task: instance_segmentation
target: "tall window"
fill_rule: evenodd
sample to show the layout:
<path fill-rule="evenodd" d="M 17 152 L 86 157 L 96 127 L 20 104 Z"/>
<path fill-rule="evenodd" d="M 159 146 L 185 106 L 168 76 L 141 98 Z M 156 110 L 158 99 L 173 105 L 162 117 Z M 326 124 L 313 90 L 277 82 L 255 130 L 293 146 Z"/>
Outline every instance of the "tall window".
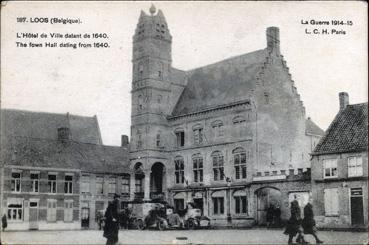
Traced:
<path fill-rule="evenodd" d="M 203 142 L 203 129 L 201 125 L 197 125 L 199 126 L 195 126 L 193 129 L 194 144 L 202 144 Z"/>
<path fill-rule="evenodd" d="M 161 147 L 161 138 L 160 131 L 156 136 L 156 147 Z"/>
<path fill-rule="evenodd" d="M 203 182 L 203 159 L 201 155 L 199 154 L 194 154 L 192 158 L 193 164 L 194 182 Z"/>
<path fill-rule="evenodd" d="M 234 165 L 235 171 L 235 178 L 238 179 L 245 179 L 246 177 L 247 170 L 246 165 L 246 151 L 242 148 L 240 147 L 233 150 Z"/>
<path fill-rule="evenodd" d="M 348 177 L 362 176 L 363 175 L 362 158 L 363 157 L 349 157 L 348 160 Z"/>
<path fill-rule="evenodd" d="M 224 129 L 223 122 L 219 120 L 212 123 L 212 128 L 214 135 L 215 138 L 218 138 L 224 136 Z"/>
<path fill-rule="evenodd" d="M 130 191 L 130 178 L 128 177 L 122 177 L 121 184 L 121 193 L 124 197 L 125 196 L 129 195 Z"/>
<path fill-rule="evenodd" d="M 12 172 L 11 176 L 11 180 L 12 190 L 14 192 L 21 192 L 21 172 Z"/>
<path fill-rule="evenodd" d="M 81 180 L 81 193 L 90 193 L 90 176 L 88 175 L 82 175 Z"/>
<path fill-rule="evenodd" d="M 338 215 L 339 207 L 338 192 L 338 188 L 333 188 L 329 189 L 324 189 L 324 202 L 325 212 L 325 216 L 333 216 Z"/>
<path fill-rule="evenodd" d="M 185 136 L 184 131 L 177 131 L 175 132 L 176 136 L 176 139 L 177 147 L 183 147 L 185 142 Z"/>
<path fill-rule="evenodd" d="M 16 202 L 11 202 L 8 204 L 7 215 L 7 219 L 10 220 L 23 220 L 23 203 L 20 201 L 14 201 Z"/>
<path fill-rule="evenodd" d="M 220 180 L 224 180 L 224 159 L 222 153 L 218 151 L 214 152 L 213 152 L 211 156 L 212 158 L 213 166 L 213 170 L 214 180 L 216 181 Z"/>
<path fill-rule="evenodd" d="M 99 176 L 97 177 L 96 178 L 96 194 L 99 195 L 103 194 L 103 185 L 104 181 L 103 177 Z"/>
<path fill-rule="evenodd" d="M 158 78 L 159 80 L 163 80 L 163 73 L 164 67 L 163 63 L 159 62 L 158 67 Z"/>
<path fill-rule="evenodd" d="M 31 182 L 31 187 L 32 185 L 31 190 L 33 192 L 39 192 L 39 173 L 32 173 L 30 174 Z"/>
<path fill-rule="evenodd" d="M 67 222 L 72 222 L 73 220 L 73 200 L 65 200 L 64 203 L 64 221 Z"/>
<path fill-rule="evenodd" d="M 235 213 L 238 214 L 247 214 L 248 212 L 247 201 L 247 197 L 245 196 L 234 196 L 235 208 Z"/>
<path fill-rule="evenodd" d="M 214 197 L 212 198 L 213 202 L 213 214 L 216 215 L 224 214 L 224 198 L 222 197 Z"/>
<path fill-rule="evenodd" d="M 51 193 L 56 193 L 57 191 L 56 178 L 56 174 L 49 174 L 48 177 L 48 192 Z"/>
<path fill-rule="evenodd" d="M 47 221 L 50 222 L 55 222 L 56 220 L 57 201 L 53 199 L 54 200 L 47 200 Z"/>
<path fill-rule="evenodd" d="M 140 193 L 144 192 L 143 185 L 144 178 L 141 176 L 136 176 L 135 183 L 135 191 L 136 193 Z"/>
<path fill-rule="evenodd" d="M 337 159 L 325 159 L 327 160 L 323 160 L 324 170 L 324 178 L 333 178 L 338 177 L 337 168 Z"/>
<path fill-rule="evenodd" d="M 142 79 L 143 75 L 143 65 L 144 64 L 140 63 L 138 65 L 138 79 Z"/>
<path fill-rule="evenodd" d="M 139 130 L 137 130 L 137 135 L 136 133 L 137 137 L 137 140 L 136 145 L 137 149 L 141 149 L 143 144 L 142 142 L 142 138 L 141 131 Z"/>
<path fill-rule="evenodd" d="M 108 187 L 108 194 L 112 194 L 116 193 L 116 179 L 115 177 L 111 177 L 109 180 Z"/>
<path fill-rule="evenodd" d="M 184 183 L 184 162 L 183 157 L 176 157 L 174 161 L 175 163 L 175 183 L 179 184 L 180 183 Z"/>
<path fill-rule="evenodd" d="M 65 176 L 64 189 L 64 193 L 68 194 L 72 194 L 73 192 L 73 176 L 71 175 L 67 175 Z"/>

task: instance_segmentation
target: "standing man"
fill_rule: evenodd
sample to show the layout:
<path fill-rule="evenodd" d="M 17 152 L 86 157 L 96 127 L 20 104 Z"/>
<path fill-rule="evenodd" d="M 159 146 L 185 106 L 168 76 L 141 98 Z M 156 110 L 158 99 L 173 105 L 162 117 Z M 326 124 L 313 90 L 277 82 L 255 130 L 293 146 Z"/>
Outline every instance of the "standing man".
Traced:
<path fill-rule="evenodd" d="M 107 240 L 106 245 L 115 245 L 118 243 L 119 223 L 118 207 L 120 195 L 114 194 L 114 198 L 113 202 L 109 203 L 109 204 L 105 213 L 105 223 L 103 236 L 107 238 Z"/>
<path fill-rule="evenodd" d="M 311 234 L 315 239 L 317 244 L 320 244 L 324 242 L 322 241 L 318 238 L 317 233 L 316 223 L 314 219 L 313 207 L 311 203 L 312 201 L 310 197 L 309 201 L 304 208 L 304 218 L 302 221 L 302 225 L 305 234 Z"/>
<path fill-rule="evenodd" d="M 7 218 L 5 213 L 2 217 L 2 231 L 6 231 L 5 230 L 7 227 Z"/>

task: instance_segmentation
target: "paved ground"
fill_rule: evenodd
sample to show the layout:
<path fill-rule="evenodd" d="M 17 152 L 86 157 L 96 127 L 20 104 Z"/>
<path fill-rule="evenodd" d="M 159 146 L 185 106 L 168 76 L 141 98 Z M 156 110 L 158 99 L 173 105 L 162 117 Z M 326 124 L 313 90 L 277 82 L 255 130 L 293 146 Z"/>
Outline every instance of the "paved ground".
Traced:
<path fill-rule="evenodd" d="M 181 230 L 159 231 L 150 230 L 150 231 L 127 230 L 120 231 L 119 236 L 120 244 L 212 244 L 287 244 L 287 236 L 282 234 L 282 230 L 250 229 L 252 230 L 197 230 L 193 231 Z M 102 235 L 102 231 L 84 230 L 86 231 L 36 231 L 16 232 L 6 231 L 1 234 L 2 244 L 105 244 L 106 240 Z M 319 237 L 327 244 L 368 244 L 368 232 L 347 232 L 325 231 L 319 231 Z M 307 236 L 307 240 L 311 243 L 315 243 L 311 236 Z"/>

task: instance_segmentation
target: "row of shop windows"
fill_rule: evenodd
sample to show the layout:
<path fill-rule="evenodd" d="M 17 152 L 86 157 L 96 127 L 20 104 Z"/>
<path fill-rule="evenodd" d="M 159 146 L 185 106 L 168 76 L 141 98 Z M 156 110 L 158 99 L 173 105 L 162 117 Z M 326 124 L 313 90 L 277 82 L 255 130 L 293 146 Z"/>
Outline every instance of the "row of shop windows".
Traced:
<path fill-rule="evenodd" d="M 363 175 L 363 171 L 362 158 L 361 156 L 359 157 L 348 157 L 347 161 L 348 171 L 348 177 L 352 177 L 361 176 Z M 323 166 L 324 170 L 323 177 L 326 178 L 337 178 L 338 176 L 337 163 L 338 159 L 327 159 L 323 160 Z"/>
<path fill-rule="evenodd" d="M 247 196 L 234 196 L 233 198 L 234 202 L 234 206 L 233 204 L 235 214 L 240 214 L 247 215 L 248 213 L 248 201 Z M 224 197 L 212 197 L 212 214 L 215 215 L 224 215 L 225 213 L 225 201 Z M 180 210 L 184 208 L 184 199 L 174 199 L 174 205 L 176 210 Z"/>
<path fill-rule="evenodd" d="M 239 147 L 232 151 L 233 156 L 234 170 L 235 175 L 234 177 L 236 180 L 241 179 L 246 179 L 247 175 L 247 168 L 246 164 L 249 158 L 249 154 L 246 153 L 245 149 Z M 211 154 L 212 164 L 213 180 L 218 181 L 225 180 L 224 169 L 224 159 L 223 155 L 220 151 L 216 151 Z M 196 154 L 192 156 L 193 172 L 193 181 L 197 183 L 198 182 L 203 182 L 203 172 L 204 168 L 203 159 L 200 154 Z M 174 159 L 175 167 L 175 183 L 180 184 L 185 182 L 184 173 L 184 159 L 182 156 L 178 156 Z"/>
<path fill-rule="evenodd" d="M 7 219 L 10 221 L 23 221 L 24 217 L 23 206 L 23 201 L 16 201 L 12 202 L 10 199 L 10 202 L 7 207 Z M 46 221 L 51 222 L 56 222 L 57 218 L 57 200 L 53 199 L 48 199 L 47 202 L 47 212 Z M 64 203 L 64 209 L 63 207 L 64 215 L 64 222 L 72 222 L 73 220 L 73 200 L 65 200 Z M 32 202 L 31 200 L 29 208 L 38 208 L 38 202 Z"/>

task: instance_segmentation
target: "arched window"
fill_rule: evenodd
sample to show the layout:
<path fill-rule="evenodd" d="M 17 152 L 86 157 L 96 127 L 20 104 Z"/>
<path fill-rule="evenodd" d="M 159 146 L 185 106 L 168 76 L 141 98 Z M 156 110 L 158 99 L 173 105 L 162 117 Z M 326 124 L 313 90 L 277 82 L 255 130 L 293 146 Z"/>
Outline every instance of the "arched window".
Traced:
<path fill-rule="evenodd" d="M 248 214 L 248 202 L 246 192 L 243 190 L 237 190 L 239 191 L 235 191 L 233 195 L 234 199 L 234 202 L 235 214 Z"/>
<path fill-rule="evenodd" d="M 183 157 L 179 156 L 178 156 L 174 159 L 175 167 L 175 183 L 179 184 L 184 183 L 184 162 Z"/>
<path fill-rule="evenodd" d="M 142 136 L 140 130 L 137 130 L 137 146 L 136 144 L 137 149 L 141 149 L 142 147 Z"/>
<path fill-rule="evenodd" d="M 237 148 L 232 151 L 233 155 L 235 172 L 235 178 L 238 179 L 246 179 L 247 172 L 246 163 L 246 152 L 243 148 L 239 147 L 240 148 Z"/>
<path fill-rule="evenodd" d="M 140 62 L 138 65 L 138 79 L 142 79 L 143 77 L 143 64 Z"/>
<path fill-rule="evenodd" d="M 164 66 L 162 62 L 159 62 L 158 67 L 158 78 L 159 80 L 163 80 L 163 76 Z"/>
<path fill-rule="evenodd" d="M 222 154 L 220 151 L 216 151 L 212 153 L 211 156 L 213 164 L 213 168 L 214 180 L 216 181 L 220 180 L 224 180 L 224 159 Z"/>
<path fill-rule="evenodd" d="M 238 125 L 246 122 L 245 118 L 242 116 L 235 116 L 237 117 L 233 118 L 233 123 L 234 125 Z"/>
<path fill-rule="evenodd" d="M 138 106 L 138 109 L 140 112 L 143 108 L 143 97 L 144 96 L 140 95 L 138 97 L 138 104 L 137 102 Z"/>
<path fill-rule="evenodd" d="M 223 122 L 219 120 L 212 122 L 211 124 L 213 131 L 215 139 L 216 138 L 222 137 L 224 135 L 224 131 Z"/>
<path fill-rule="evenodd" d="M 156 136 L 156 147 L 161 147 L 161 131 L 159 131 Z"/>
<path fill-rule="evenodd" d="M 193 168 L 194 178 L 194 182 L 203 182 L 203 160 L 202 156 L 198 153 L 199 154 L 195 154 L 192 156 Z"/>

